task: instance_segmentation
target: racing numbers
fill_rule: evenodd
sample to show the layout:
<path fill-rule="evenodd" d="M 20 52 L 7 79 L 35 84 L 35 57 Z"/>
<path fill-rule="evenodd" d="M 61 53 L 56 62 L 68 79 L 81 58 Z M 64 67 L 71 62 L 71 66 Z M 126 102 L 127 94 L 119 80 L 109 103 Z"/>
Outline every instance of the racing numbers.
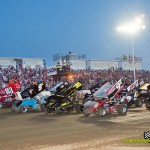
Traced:
<path fill-rule="evenodd" d="M 15 83 L 15 85 L 16 89 L 20 89 L 21 87 L 22 86 L 18 83 Z"/>
<path fill-rule="evenodd" d="M 76 87 L 77 90 L 81 85 L 82 84 L 78 82 L 72 87 Z"/>
<path fill-rule="evenodd" d="M 13 92 L 12 87 L 7 87 L 9 88 L 5 88 L 5 91 L 7 95 L 9 95 L 13 94 Z"/>
<path fill-rule="evenodd" d="M 122 82 L 121 78 L 116 84 L 116 89 L 120 89 Z"/>

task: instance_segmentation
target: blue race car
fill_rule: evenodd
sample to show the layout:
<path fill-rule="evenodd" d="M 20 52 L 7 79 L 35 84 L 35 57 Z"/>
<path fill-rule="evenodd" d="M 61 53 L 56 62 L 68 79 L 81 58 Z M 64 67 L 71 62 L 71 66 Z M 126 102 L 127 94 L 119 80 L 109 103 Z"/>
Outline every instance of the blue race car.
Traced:
<path fill-rule="evenodd" d="M 43 98 L 41 102 L 39 99 L 32 98 L 30 99 L 25 99 L 17 101 L 14 102 L 11 108 L 12 111 L 14 112 L 18 112 L 25 113 L 30 110 L 30 111 L 33 110 L 42 111 L 42 103 L 45 103 L 45 101 Z"/>
<path fill-rule="evenodd" d="M 13 103 L 11 109 L 14 112 L 18 112 L 25 113 L 30 110 L 33 110 L 42 111 L 42 107 L 43 105 L 41 104 L 45 103 L 45 100 L 51 95 L 50 92 L 51 91 L 44 91 L 45 87 L 44 83 L 42 82 L 30 87 L 26 89 L 22 92 L 17 95 L 19 98 L 20 99 L 16 99 Z"/>

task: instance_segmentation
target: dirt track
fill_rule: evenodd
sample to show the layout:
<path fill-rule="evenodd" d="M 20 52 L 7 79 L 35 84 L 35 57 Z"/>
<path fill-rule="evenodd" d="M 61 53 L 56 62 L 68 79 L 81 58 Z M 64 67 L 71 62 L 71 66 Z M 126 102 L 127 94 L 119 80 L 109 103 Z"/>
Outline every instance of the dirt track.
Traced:
<path fill-rule="evenodd" d="M 44 112 L 30 112 L 26 114 L 12 113 L 10 109 L 0 109 L 0 149 L 5 150 L 67 150 L 80 150 L 78 149 L 87 150 L 97 150 L 102 149 L 106 150 L 110 149 L 115 150 L 119 149 L 126 150 L 130 149 L 135 150 L 143 149 L 148 150 L 150 147 L 150 143 L 123 143 L 122 140 L 125 139 L 144 139 L 144 131 L 150 131 L 150 111 L 146 110 L 144 105 L 142 108 L 129 108 L 127 116 L 118 116 L 118 114 L 109 115 L 105 117 L 101 117 L 92 115 L 89 117 L 85 117 L 81 114 L 77 114 L 73 111 L 71 114 L 57 115 L 53 114 L 49 115 L 44 114 Z"/>

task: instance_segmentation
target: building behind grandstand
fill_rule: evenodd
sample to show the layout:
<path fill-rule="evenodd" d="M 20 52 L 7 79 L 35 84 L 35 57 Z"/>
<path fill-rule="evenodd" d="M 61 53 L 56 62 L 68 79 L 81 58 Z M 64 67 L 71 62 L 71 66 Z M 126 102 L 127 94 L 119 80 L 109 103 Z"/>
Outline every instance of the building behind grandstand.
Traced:
<path fill-rule="evenodd" d="M 0 68 L 7 68 L 11 66 L 12 66 L 18 69 L 25 68 L 37 69 L 39 68 L 43 69 L 42 68 L 46 67 L 46 63 L 44 59 L 42 58 L 20 58 L 4 57 L 0 57 Z"/>
<path fill-rule="evenodd" d="M 72 54 L 70 51 L 69 54 L 65 55 L 61 54 L 57 54 L 53 55 L 53 61 L 57 64 L 59 63 L 62 67 L 65 66 L 69 66 L 71 70 L 72 68 L 73 70 L 88 69 L 94 70 L 105 69 L 113 69 L 122 68 L 124 70 L 134 70 L 134 66 L 136 70 L 141 70 L 142 68 L 142 58 L 140 57 L 134 57 L 134 64 L 133 61 L 133 57 L 129 55 L 130 56 L 124 55 L 114 60 L 108 60 L 90 59 L 86 59 L 86 55 L 84 54 L 82 55 Z"/>
<path fill-rule="evenodd" d="M 63 54 L 57 54 L 53 55 L 53 60 L 56 66 L 59 63 L 61 67 L 66 66 L 70 68 L 70 69 L 77 70 L 92 69 L 90 70 L 109 69 L 114 69 L 121 68 L 124 70 L 132 70 L 134 69 L 133 58 L 129 55 L 130 56 L 124 55 L 123 56 L 112 60 L 108 60 L 90 59 L 86 59 L 86 55 L 85 54 L 81 55 L 73 54 L 70 51 L 69 53 L 65 55 Z M 46 66 L 46 61 L 42 58 L 22 58 L 4 57 L 0 57 L 0 68 L 7 68 L 10 66 L 12 66 L 18 69 L 19 68 L 30 68 L 34 69 L 41 68 L 45 68 Z M 140 57 L 136 57 L 134 58 L 135 62 L 135 69 L 137 70 L 141 70 L 142 68 L 142 58 Z M 48 66 L 47 68 L 49 68 Z"/>

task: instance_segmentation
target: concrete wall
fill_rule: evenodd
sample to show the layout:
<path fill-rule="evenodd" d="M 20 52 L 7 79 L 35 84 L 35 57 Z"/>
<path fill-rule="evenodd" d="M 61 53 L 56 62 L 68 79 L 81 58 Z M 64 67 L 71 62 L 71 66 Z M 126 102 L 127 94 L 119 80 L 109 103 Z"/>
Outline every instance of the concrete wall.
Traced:
<path fill-rule="evenodd" d="M 95 70 L 101 69 L 105 69 L 116 68 L 114 69 L 118 68 L 118 61 L 110 61 L 96 60 L 87 60 L 86 62 L 87 66 L 85 67 Z"/>
<path fill-rule="evenodd" d="M 12 66 L 16 67 L 16 61 L 15 63 L 14 58 L 0 58 L 0 66 L 3 68 L 7 68 L 8 66 Z"/>
<path fill-rule="evenodd" d="M 86 62 L 83 60 L 70 60 L 71 65 L 70 68 L 75 70 L 82 69 L 82 70 L 86 68 Z"/>
<path fill-rule="evenodd" d="M 16 68 L 20 66 L 20 63 L 22 67 L 25 68 L 25 67 L 30 68 L 35 68 L 37 67 L 44 68 L 44 66 L 43 59 L 41 58 L 8 58 L 6 57 L 2 58 L 1 56 L 0 61 L 0 66 L 3 68 L 7 68 L 9 66 L 14 66 Z"/>
<path fill-rule="evenodd" d="M 134 70 L 134 66 L 132 62 L 131 63 L 127 62 L 122 62 L 122 66 L 123 70 Z M 141 70 L 142 66 L 141 68 L 141 63 L 136 62 L 135 65 L 135 69 L 137 70 Z"/>
<path fill-rule="evenodd" d="M 38 68 L 36 67 L 40 68 L 44 68 L 43 59 L 37 58 L 23 58 L 23 68 L 26 68 L 24 67 L 29 68 Z"/>

